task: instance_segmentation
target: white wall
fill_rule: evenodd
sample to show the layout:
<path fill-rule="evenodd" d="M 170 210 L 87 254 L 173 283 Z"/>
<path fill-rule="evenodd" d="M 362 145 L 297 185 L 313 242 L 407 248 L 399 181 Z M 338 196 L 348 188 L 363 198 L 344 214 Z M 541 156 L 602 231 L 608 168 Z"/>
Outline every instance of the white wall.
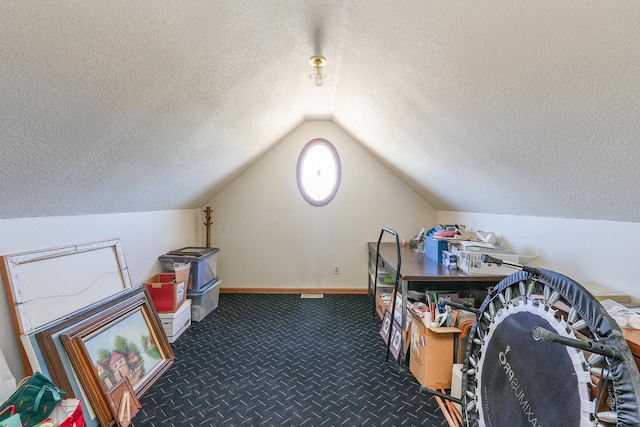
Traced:
<path fill-rule="evenodd" d="M 0 220 L 0 254 L 4 255 L 116 238 L 120 238 L 126 259 L 130 277 L 133 285 L 139 284 L 160 270 L 158 256 L 177 248 L 200 243 L 198 239 L 203 230 L 198 227 L 200 221 L 199 210 L 181 210 L 100 215 L 31 218 Z M 0 347 L 14 376 L 20 381 L 24 374 L 18 346 L 5 293 L 0 292 Z M 64 280 L 64 277 L 52 278 L 51 286 L 55 286 L 56 280 Z"/>
<path fill-rule="evenodd" d="M 434 209 L 336 124 L 330 121 L 307 121 L 294 130 L 209 202 L 213 212 L 212 245 L 222 249 L 218 258 L 218 271 L 223 287 L 284 288 L 367 288 L 366 242 L 377 240 L 382 227 L 393 228 L 406 239 L 436 220 Z M 296 167 L 299 154 L 304 145 L 314 138 L 326 138 L 337 148 L 342 166 L 342 178 L 337 196 L 325 207 L 315 207 L 307 203 L 299 192 L 296 180 Z M 340 275 L 333 275 L 333 265 L 340 265 Z"/>
<path fill-rule="evenodd" d="M 635 298 L 640 298 L 640 277 L 635 269 L 637 254 L 634 249 L 636 241 L 640 242 L 640 224 L 608 221 L 584 220 L 454 212 L 439 211 L 436 216 L 437 223 L 451 223 L 464 224 L 469 229 L 487 231 L 495 231 L 503 244 L 515 253 L 537 255 L 539 258 L 528 265 L 554 270 L 582 284 L 594 283 L 605 286 L 630 295 Z"/>

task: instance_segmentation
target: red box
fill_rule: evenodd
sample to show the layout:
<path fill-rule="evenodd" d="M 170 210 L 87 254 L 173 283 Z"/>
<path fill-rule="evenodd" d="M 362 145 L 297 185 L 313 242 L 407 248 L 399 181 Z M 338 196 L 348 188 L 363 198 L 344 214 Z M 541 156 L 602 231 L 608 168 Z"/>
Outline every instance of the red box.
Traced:
<path fill-rule="evenodd" d="M 175 283 L 175 273 L 162 273 L 154 276 L 143 283 L 147 288 L 150 294 L 152 300 L 158 313 L 173 313 L 177 311 L 185 301 L 186 295 L 186 286 L 184 281 Z"/>

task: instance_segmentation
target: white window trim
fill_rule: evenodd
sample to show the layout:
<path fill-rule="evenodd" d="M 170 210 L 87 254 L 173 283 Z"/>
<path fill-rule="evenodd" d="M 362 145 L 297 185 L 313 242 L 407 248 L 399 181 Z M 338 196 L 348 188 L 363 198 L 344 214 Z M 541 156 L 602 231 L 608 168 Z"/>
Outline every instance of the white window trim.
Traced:
<path fill-rule="evenodd" d="M 339 155 L 333 144 L 324 138 L 315 138 L 308 142 L 301 151 L 298 157 L 296 175 L 298 187 L 305 200 L 312 205 L 317 206 L 324 206 L 331 202 L 337 193 L 341 180 L 341 163 Z M 324 145 L 331 153 L 336 165 L 336 179 L 332 190 L 326 198 L 319 200 L 315 200 L 314 198 L 310 197 L 304 189 L 301 180 L 301 173 L 302 163 L 308 151 L 316 145 Z"/>

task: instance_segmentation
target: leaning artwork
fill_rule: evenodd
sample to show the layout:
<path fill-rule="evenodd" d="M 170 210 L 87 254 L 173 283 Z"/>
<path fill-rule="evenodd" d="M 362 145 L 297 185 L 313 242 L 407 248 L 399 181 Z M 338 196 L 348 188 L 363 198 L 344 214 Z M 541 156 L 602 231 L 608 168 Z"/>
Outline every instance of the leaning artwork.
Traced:
<path fill-rule="evenodd" d="M 115 322 L 93 336 L 85 338 L 84 342 L 95 370 L 107 391 L 111 390 L 126 377 L 134 387 L 148 376 L 162 360 L 157 343 L 150 331 L 141 311 L 137 310 L 125 318 Z"/>
<path fill-rule="evenodd" d="M 389 335 L 391 323 L 391 316 L 389 311 L 387 310 L 385 313 L 383 321 L 381 327 L 380 332 L 379 332 L 385 344 L 388 344 L 389 339 Z"/>
<path fill-rule="evenodd" d="M 170 367 L 174 360 L 174 354 L 162 328 L 160 320 L 154 310 L 146 289 L 142 286 L 139 291 L 118 303 L 110 304 L 96 314 L 76 323 L 59 335 L 77 377 L 98 419 L 99 424 L 105 426 L 112 425 L 115 415 L 108 399 L 124 380 L 129 381 L 138 400 Z"/>

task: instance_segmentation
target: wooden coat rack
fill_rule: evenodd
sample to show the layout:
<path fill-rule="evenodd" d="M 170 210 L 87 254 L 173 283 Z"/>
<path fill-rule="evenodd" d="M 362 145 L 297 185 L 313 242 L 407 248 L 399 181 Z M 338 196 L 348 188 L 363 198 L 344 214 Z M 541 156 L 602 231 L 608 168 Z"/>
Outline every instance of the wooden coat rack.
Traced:
<path fill-rule="evenodd" d="M 206 247 L 211 247 L 210 236 L 210 231 L 212 223 L 211 220 L 212 219 L 211 214 L 212 211 L 210 207 L 206 207 L 204 211 L 206 215 L 205 218 L 205 222 L 204 224 L 206 228 Z"/>

